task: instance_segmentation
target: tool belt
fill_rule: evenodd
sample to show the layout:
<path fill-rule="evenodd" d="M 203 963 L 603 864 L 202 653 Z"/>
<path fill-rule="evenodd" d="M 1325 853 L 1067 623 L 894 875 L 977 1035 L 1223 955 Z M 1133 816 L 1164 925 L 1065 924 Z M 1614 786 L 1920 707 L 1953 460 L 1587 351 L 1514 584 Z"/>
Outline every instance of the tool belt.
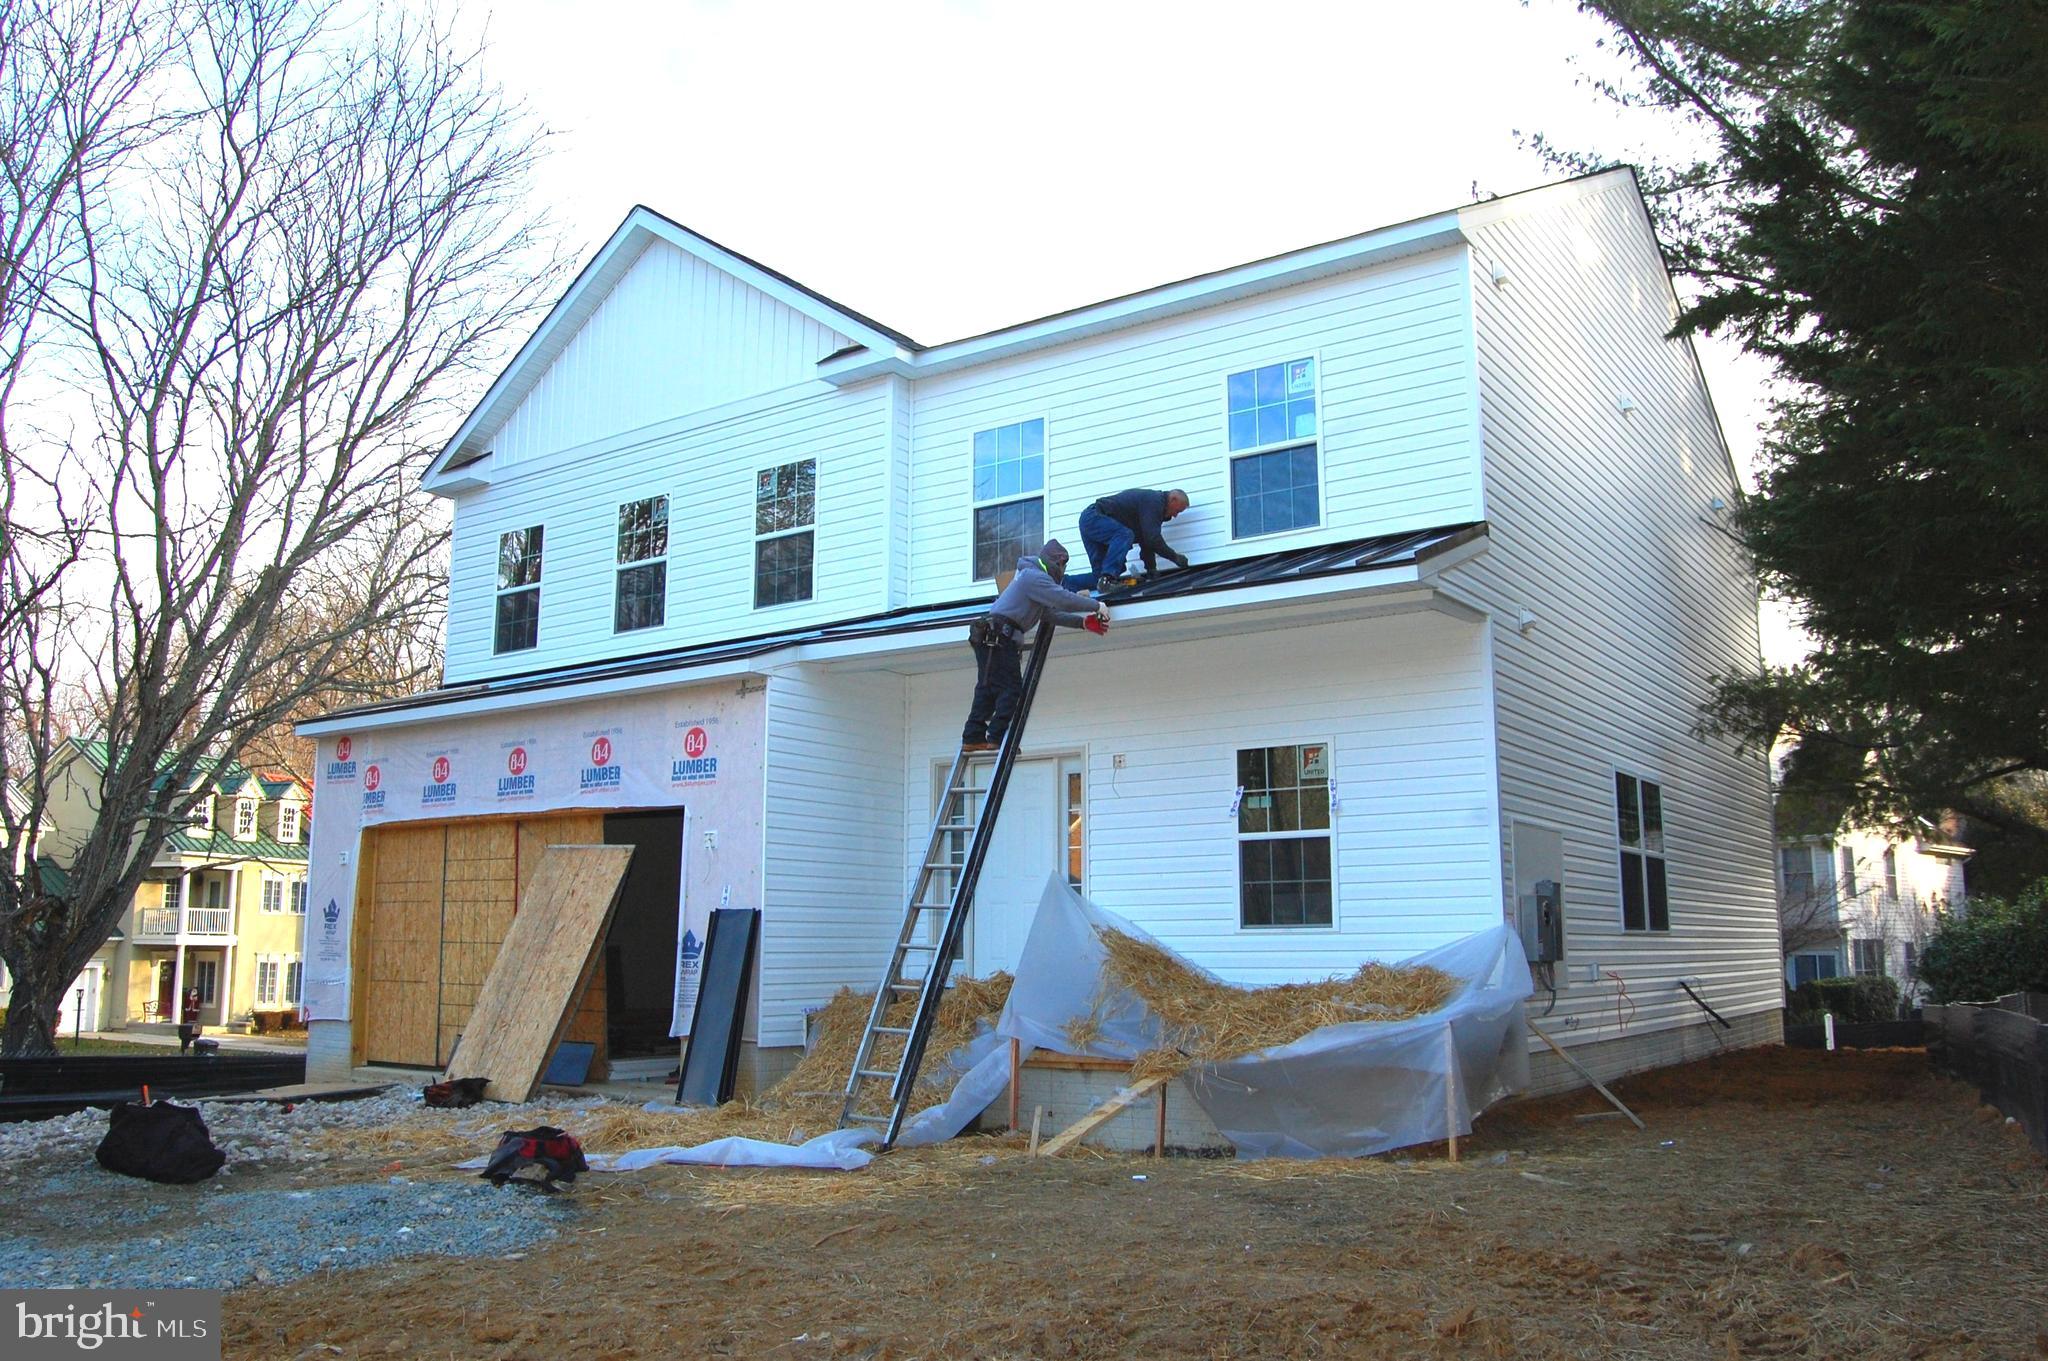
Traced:
<path fill-rule="evenodd" d="M 1020 646 L 1022 633 L 1007 621 L 989 613 L 974 620 L 969 625 L 969 642 L 981 646 Z"/>

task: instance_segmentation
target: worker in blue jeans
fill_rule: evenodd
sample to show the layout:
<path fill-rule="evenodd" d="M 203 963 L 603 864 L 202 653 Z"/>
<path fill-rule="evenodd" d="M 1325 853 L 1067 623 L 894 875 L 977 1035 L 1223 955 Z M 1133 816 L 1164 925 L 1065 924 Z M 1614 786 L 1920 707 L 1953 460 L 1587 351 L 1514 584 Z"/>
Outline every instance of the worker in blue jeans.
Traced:
<path fill-rule="evenodd" d="M 1093 572 L 1093 587 L 1102 590 L 1124 574 L 1127 557 L 1132 547 L 1139 547 L 1146 574 L 1157 573 L 1157 558 L 1164 557 L 1182 569 L 1188 567 L 1188 559 L 1168 545 L 1163 537 L 1162 527 L 1189 507 L 1187 493 L 1177 489 L 1166 491 L 1136 488 L 1098 499 L 1081 513 L 1079 528 Z"/>

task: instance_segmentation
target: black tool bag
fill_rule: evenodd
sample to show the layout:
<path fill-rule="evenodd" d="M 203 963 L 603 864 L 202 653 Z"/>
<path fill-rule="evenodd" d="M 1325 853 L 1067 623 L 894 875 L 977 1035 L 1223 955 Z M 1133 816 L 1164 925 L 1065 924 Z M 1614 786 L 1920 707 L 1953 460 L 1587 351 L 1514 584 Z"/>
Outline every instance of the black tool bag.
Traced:
<path fill-rule="evenodd" d="M 545 1126 L 523 1131 L 507 1131 L 480 1176 L 500 1186 L 511 1180 L 530 1181 L 534 1179 L 514 1177 L 520 1170 L 531 1167 L 540 1169 L 542 1174 L 536 1183 L 544 1191 L 554 1191 L 556 1182 L 572 1182 L 577 1174 L 588 1169 L 579 1141 L 559 1128 Z"/>
<path fill-rule="evenodd" d="M 226 1162 L 226 1155 L 214 1145 L 197 1109 L 161 1101 L 146 1105 L 123 1103 L 112 1108 L 109 1131 L 96 1149 L 97 1162 L 109 1171 L 168 1184 L 198 1183 L 214 1175 Z"/>

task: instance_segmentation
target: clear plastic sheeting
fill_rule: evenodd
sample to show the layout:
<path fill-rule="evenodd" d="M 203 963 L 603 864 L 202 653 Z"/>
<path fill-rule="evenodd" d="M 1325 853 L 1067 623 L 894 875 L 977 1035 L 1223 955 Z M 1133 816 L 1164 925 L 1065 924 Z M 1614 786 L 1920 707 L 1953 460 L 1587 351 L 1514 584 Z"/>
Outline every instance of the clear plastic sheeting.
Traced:
<path fill-rule="evenodd" d="M 1470 1133 L 1473 1116 L 1526 1081 L 1526 1050 L 1522 1035 L 1522 1004 L 1532 991 L 1529 970 L 1514 932 L 1505 923 L 1400 962 L 1435 966 L 1465 982 L 1439 1010 L 1405 1020 L 1341 1024 L 1316 1030 L 1284 1046 L 1220 1063 L 1198 1064 L 1183 1074 L 1186 1087 L 1242 1158 L 1360 1156 Z M 1056 877 L 1049 882 L 1025 945 L 997 1034 L 1052 1051 L 1130 1059 L 1161 1044 L 1162 1024 L 1129 992 L 1110 996 L 1096 1012 L 1107 956 L 1095 932 L 1103 926 L 1160 945 L 1151 935 L 1088 901 Z M 1095 1016 L 1095 1037 L 1081 1050 L 1067 1037 L 1068 1025 Z"/>

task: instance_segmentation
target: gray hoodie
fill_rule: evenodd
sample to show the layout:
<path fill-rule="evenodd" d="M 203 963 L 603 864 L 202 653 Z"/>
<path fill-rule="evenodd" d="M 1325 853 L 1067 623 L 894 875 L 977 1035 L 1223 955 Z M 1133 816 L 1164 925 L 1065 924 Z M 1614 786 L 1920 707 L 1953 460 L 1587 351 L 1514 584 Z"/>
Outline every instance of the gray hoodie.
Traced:
<path fill-rule="evenodd" d="M 1093 598 L 1062 588 L 1047 570 L 1047 565 L 1063 569 L 1068 555 L 1056 540 L 1050 540 L 1039 555 L 1020 558 L 1015 576 L 991 606 L 991 614 L 1011 638 L 1032 636 L 1047 615 L 1062 626 L 1079 628 L 1097 609 Z"/>

